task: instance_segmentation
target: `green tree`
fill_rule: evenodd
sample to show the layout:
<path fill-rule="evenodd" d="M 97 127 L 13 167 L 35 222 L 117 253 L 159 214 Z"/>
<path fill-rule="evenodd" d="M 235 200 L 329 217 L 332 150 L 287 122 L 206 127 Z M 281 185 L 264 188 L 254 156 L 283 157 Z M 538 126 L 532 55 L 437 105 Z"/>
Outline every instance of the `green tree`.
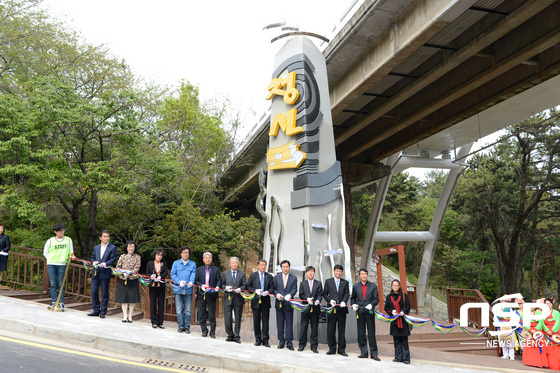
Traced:
<path fill-rule="evenodd" d="M 469 161 L 470 167 L 465 173 L 464 181 L 458 185 L 453 205 L 465 215 L 463 225 L 465 233 L 474 242 L 492 247 L 497 257 L 497 268 L 500 281 L 498 293 L 518 292 L 522 287 L 523 273 L 529 254 L 537 252 L 542 246 L 540 241 L 548 221 L 558 218 L 558 198 L 557 191 L 560 184 L 559 174 L 560 134 L 555 110 L 551 112 L 535 116 L 511 127 L 503 141 L 487 154 L 478 154 Z"/>

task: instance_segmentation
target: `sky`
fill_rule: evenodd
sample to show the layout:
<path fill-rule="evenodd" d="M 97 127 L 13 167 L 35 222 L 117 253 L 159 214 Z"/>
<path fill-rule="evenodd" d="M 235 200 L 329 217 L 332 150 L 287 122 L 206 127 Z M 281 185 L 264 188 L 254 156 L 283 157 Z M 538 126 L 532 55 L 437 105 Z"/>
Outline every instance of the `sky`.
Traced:
<path fill-rule="evenodd" d="M 291 26 L 298 26 L 301 31 L 309 31 L 329 37 L 335 24 L 340 23 L 339 18 L 353 2 L 358 6 L 364 1 L 342 0 L 311 0 L 299 1 L 289 0 L 279 1 L 257 0 L 234 1 L 228 0 L 201 1 L 181 0 L 111 0 L 84 1 L 80 0 L 44 0 L 43 5 L 50 14 L 81 34 L 89 42 L 95 45 L 103 44 L 110 48 L 114 56 L 124 59 L 134 72 L 150 81 L 176 87 L 181 80 L 186 80 L 198 86 L 203 100 L 227 97 L 231 100 L 234 110 L 239 112 L 246 132 L 252 127 L 269 106 L 269 102 L 264 99 L 273 69 L 274 55 L 287 39 L 282 39 L 271 45 L 270 39 L 282 33 L 280 29 L 263 30 L 264 26 L 284 20 Z"/>

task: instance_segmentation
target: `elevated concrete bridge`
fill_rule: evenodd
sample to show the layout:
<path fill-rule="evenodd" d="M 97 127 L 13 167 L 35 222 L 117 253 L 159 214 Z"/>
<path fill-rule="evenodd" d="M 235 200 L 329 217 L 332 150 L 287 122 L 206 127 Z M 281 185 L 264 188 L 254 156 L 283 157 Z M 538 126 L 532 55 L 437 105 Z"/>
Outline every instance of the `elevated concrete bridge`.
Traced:
<path fill-rule="evenodd" d="M 342 162 L 346 201 L 350 201 L 350 190 L 381 179 L 388 187 L 391 171 L 411 167 L 438 167 L 451 169 L 447 185 L 429 232 L 401 232 L 400 236 L 376 231 L 383 200 L 374 203 L 362 265 L 366 265 L 372 253 L 373 241 L 426 240 L 426 250 L 419 282 L 425 277 L 425 283 L 418 286 L 426 286 L 433 252 L 426 257 L 430 245 L 435 245 L 443 215 L 460 169 L 454 159 L 467 154 L 473 142 L 538 112 L 560 104 L 560 0 L 365 0 L 323 51 L 327 65 L 337 158 Z M 255 210 L 259 170 L 266 171 L 265 155 L 268 143 L 269 114 L 265 114 L 226 171 L 221 184 L 230 188 L 225 200 L 231 207 L 250 214 Z"/>

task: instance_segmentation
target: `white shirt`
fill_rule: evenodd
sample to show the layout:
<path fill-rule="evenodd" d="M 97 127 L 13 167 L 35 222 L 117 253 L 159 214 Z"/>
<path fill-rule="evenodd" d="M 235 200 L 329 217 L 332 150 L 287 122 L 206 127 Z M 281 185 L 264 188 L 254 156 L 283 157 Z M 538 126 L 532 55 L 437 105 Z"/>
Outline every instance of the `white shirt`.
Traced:
<path fill-rule="evenodd" d="M 101 244 L 100 249 L 100 256 L 99 260 L 101 261 L 103 257 L 105 252 L 108 245 L 108 242 L 107 245 L 105 245 Z"/>

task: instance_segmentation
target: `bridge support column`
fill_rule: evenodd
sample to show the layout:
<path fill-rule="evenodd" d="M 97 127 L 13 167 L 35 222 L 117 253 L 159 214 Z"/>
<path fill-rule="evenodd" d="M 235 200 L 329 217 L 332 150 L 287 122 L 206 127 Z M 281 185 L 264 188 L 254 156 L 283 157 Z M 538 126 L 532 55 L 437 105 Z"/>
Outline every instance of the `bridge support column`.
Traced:
<path fill-rule="evenodd" d="M 440 231 L 444 216 L 461 171 L 463 167 L 457 167 L 450 170 L 445 183 L 433 216 L 429 232 L 433 235 L 433 239 L 426 241 L 418 280 L 417 291 L 417 296 L 418 306 L 424 306 L 426 296 L 426 292 L 429 280 L 429 276 L 433 260 L 435 248 Z M 471 143 L 460 148 L 456 158 L 462 162 L 464 157 L 468 154 L 473 144 Z"/>

